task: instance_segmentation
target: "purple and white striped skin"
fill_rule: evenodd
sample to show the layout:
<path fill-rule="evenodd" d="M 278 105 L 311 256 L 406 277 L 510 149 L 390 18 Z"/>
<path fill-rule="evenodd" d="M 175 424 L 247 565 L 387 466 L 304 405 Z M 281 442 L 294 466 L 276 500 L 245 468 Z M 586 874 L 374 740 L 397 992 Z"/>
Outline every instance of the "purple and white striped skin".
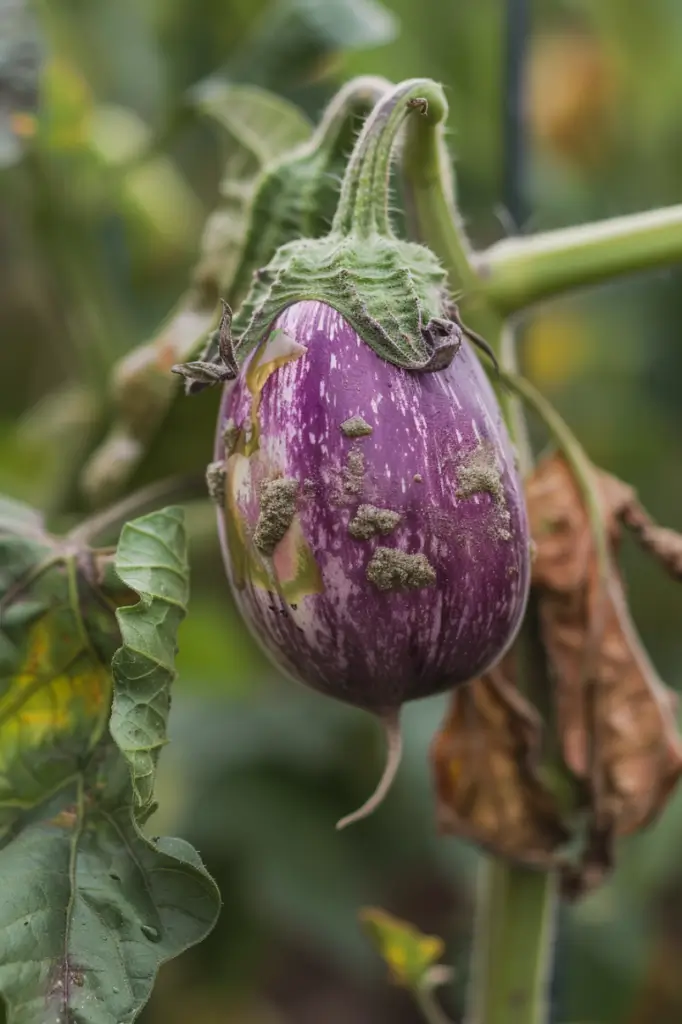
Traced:
<path fill-rule="evenodd" d="M 439 692 L 476 677 L 502 656 L 514 638 L 524 613 L 529 583 L 529 535 L 522 489 L 496 399 L 482 367 L 465 342 L 447 370 L 420 374 L 400 369 L 377 357 L 336 310 L 318 301 L 301 301 L 280 314 L 268 338 L 246 361 L 236 382 L 226 388 L 219 419 L 215 458 L 225 464 L 225 502 L 219 520 L 225 563 L 237 604 L 248 624 L 277 664 L 298 680 L 326 694 L 389 718 L 404 702 Z M 400 514 L 395 529 L 362 538 L 348 530 L 361 505 Z M 269 544 L 257 543 L 262 533 L 261 502 L 270 482 L 284 480 L 285 502 L 276 512 Z M 379 548 L 425 557 L 410 564 L 400 587 L 391 554 L 376 553 Z M 357 421 L 359 416 L 372 430 L 356 437 Z M 367 574 L 372 559 L 384 572 Z"/>

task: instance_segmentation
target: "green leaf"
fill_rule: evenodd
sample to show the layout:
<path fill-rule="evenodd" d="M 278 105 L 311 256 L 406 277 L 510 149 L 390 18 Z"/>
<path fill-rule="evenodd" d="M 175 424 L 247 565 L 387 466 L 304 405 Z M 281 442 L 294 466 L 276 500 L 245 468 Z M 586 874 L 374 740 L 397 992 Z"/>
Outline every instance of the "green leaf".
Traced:
<path fill-rule="evenodd" d="M 236 308 L 242 297 L 234 294 L 231 287 L 239 270 L 249 224 L 251 205 L 260 176 L 267 165 L 310 138 L 313 129 L 310 122 L 296 106 L 282 98 L 255 86 L 235 85 L 220 81 L 210 81 L 198 89 L 196 102 L 200 110 L 217 120 L 227 133 L 226 153 L 219 205 L 206 222 L 202 240 L 202 251 L 196 272 L 197 281 L 212 281 L 218 293 Z"/>
<path fill-rule="evenodd" d="M 99 747 L 88 771 L 61 786 L 53 796 L 24 817 L 20 831 L 0 852 L 0 868 L 4 881 L 0 907 L 0 987 L 10 1008 L 9 1020 L 16 1024 L 40 1024 L 69 1020 L 85 1024 L 124 1024 L 133 1020 L 149 997 L 156 972 L 162 962 L 202 939 L 215 922 L 218 900 L 216 888 L 193 849 L 179 839 L 160 840 L 156 845 L 142 836 L 130 813 L 130 785 L 118 753 L 108 744 Z"/>
<path fill-rule="evenodd" d="M 196 853 L 179 839 L 147 840 L 140 831 L 142 809 L 132 787 L 138 761 L 130 766 L 113 741 L 108 729 L 112 700 L 111 658 L 121 641 L 115 605 L 131 601 L 132 593 L 123 586 L 103 589 L 109 555 L 80 548 L 42 532 L 38 514 L 4 498 L 0 502 L 0 877 L 0 986 L 12 1024 L 37 1024 L 70 1020 L 85 1024 L 123 1024 L 133 1020 L 148 998 L 160 963 L 202 939 L 216 922 L 220 896 Z M 120 561 L 126 575 L 139 586 L 142 599 L 131 609 L 135 633 L 148 637 L 151 622 L 161 623 L 158 649 L 167 663 L 167 646 L 183 610 L 172 602 L 188 588 L 183 528 L 176 510 L 158 513 L 159 545 L 147 540 L 140 555 L 136 523 L 128 524 L 135 541 L 123 543 Z M 154 776 L 135 776 L 136 782 L 148 787 Z M 141 531 L 148 531 L 150 517 L 144 517 Z"/>
<path fill-rule="evenodd" d="M 193 91 L 195 105 L 199 111 L 212 117 L 225 128 L 235 148 L 229 159 L 231 168 L 240 168 L 239 178 L 246 176 L 242 168 L 251 165 L 251 173 L 259 171 L 267 163 L 307 139 L 311 133 L 311 123 L 294 104 L 264 89 L 251 85 L 232 84 L 218 79 L 204 82 Z M 230 181 L 232 174 L 226 173 L 225 178 Z"/>
<path fill-rule="evenodd" d="M 111 734 L 130 766 L 136 802 L 142 811 L 149 807 L 153 798 L 155 770 L 160 749 L 167 742 L 166 729 L 171 697 L 170 688 L 176 675 L 174 665 L 178 628 L 186 613 L 189 590 L 189 568 L 183 510 L 179 508 L 168 508 L 140 518 L 126 525 L 121 534 L 115 560 L 115 569 L 122 582 L 141 596 L 138 604 L 118 609 L 117 614 L 123 645 L 115 654 L 112 663 L 114 690 L 110 726 Z"/>
<path fill-rule="evenodd" d="M 396 37 L 398 23 L 394 15 L 376 0 L 274 0 L 266 10 L 258 30 L 226 65 L 224 73 L 227 78 L 252 83 L 279 90 L 286 84 L 300 84 L 318 76 L 320 67 L 328 57 L 344 52 L 382 46 Z"/>
<path fill-rule="evenodd" d="M 0 495 L 0 531 L 14 530 L 19 533 L 41 532 L 43 528 L 41 515 L 29 505 L 20 501 Z"/>
<path fill-rule="evenodd" d="M 380 909 L 374 908 L 366 908 L 360 913 L 360 918 L 383 959 L 388 965 L 392 978 L 397 984 L 411 989 L 420 988 L 433 984 L 431 977 L 435 963 L 444 953 L 444 943 L 440 938 L 423 934 L 410 924 L 395 917 Z"/>

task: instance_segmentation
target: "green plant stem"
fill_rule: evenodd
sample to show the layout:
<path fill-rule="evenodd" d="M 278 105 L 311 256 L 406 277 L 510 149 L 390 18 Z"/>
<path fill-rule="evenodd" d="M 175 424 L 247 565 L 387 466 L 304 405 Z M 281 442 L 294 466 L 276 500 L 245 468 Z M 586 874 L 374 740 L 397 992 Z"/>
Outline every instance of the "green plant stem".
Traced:
<path fill-rule="evenodd" d="M 208 499 L 207 487 L 204 475 L 200 474 L 165 478 L 130 494 L 118 502 L 78 524 L 67 536 L 69 542 L 76 545 L 86 545 L 111 539 L 116 536 L 127 521 L 154 510 L 168 502 L 176 503 L 198 500 Z"/>
<path fill-rule="evenodd" d="M 534 871 L 487 857 L 479 878 L 475 947 L 468 1024 L 544 1024 L 548 1019 L 548 991 L 553 955 L 556 902 L 556 879 L 554 873 Z"/>
<path fill-rule="evenodd" d="M 413 990 L 414 997 L 418 1007 L 424 1020 L 425 1024 L 453 1024 L 441 1008 L 437 1001 L 433 988 L 428 988 L 424 987 Z"/>
<path fill-rule="evenodd" d="M 454 187 L 449 159 L 444 140 L 442 124 L 434 125 L 419 117 L 410 119 L 406 127 L 401 166 L 403 172 L 405 200 L 411 234 L 430 248 L 441 261 L 448 275 L 449 286 L 453 294 L 479 292 L 479 283 L 471 261 L 472 253 L 460 224 L 454 200 Z"/>
<path fill-rule="evenodd" d="M 486 856 L 481 862 L 479 903 L 475 930 L 469 1015 L 469 1024 L 544 1024 L 547 1019 L 546 993 L 551 975 L 557 883 L 553 873 L 534 871 Z M 473 255 L 455 208 L 450 178 L 446 169 L 442 136 L 437 129 L 415 118 L 408 121 L 402 165 L 409 216 L 418 239 L 434 250 L 445 267 L 452 292 L 481 293 Z M 494 331 L 499 352 L 503 339 L 506 363 L 514 371 L 513 334 L 503 334 L 503 313 L 485 297 L 480 310 L 488 330 Z M 532 701 L 534 690 L 539 689 L 536 673 L 525 673 L 526 663 L 543 664 L 535 655 L 533 639 L 523 631 L 518 645 L 521 653 L 520 680 Z M 505 410 L 511 435 L 528 464 L 532 461 L 525 432 L 519 430 L 520 414 L 509 397 Z"/>
<path fill-rule="evenodd" d="M 513 389 L 502 388 L 499 395 L 500 403 L 510 434 L 514 441 L 520 474 L 525 480 L 533 470 L 533 454 L 527 425 L 520 396 Z M 499 349 L 499 367 L 507 374 L 517 375 L 519 370 L 517 354 L 516 333 L 514 326 L 508 321 L 502 326 Z"/>
<path fill-rule="evenodd" d="M 479 869 L 479 886 L 468 1016 L 468 1024 L 545 1024 L 549 1019 L 547 995 L 552 971 L 557 897 L 557 873 L 532 870 L 490 857 L 483 857 Z M 516 641 L 520 687 L 534 704 L 544 711 L 544 697 L 548 688 L 544 663 L 530 624 L 526 620 Z M 522 476 L 526 477 L 532 469 L 533 458 L 525 421 L 518 397 L 519 390 L 503 393 L 503 411 L 517 450 Z M 499 347 L 502 379 L 511 382 L 516 368 L 514 327 L 505 323 Z M 554 761 L 556 753 L 551 743 L 544 754 Z"/>
<path fill-rule="evenodd" d="M 509 314 L 566 291 L 596 284 L 620 275 L 668 266 L 682 261 L 682 204 L 666 208 L 629 215 L 523 238 L 512 238 L 501 241 L 483 252 L 472 256 L 472 264 L 478 279 L 478 287 L 487 300 L 502 314 Z"/>
<path fill-rule="evenodd" d="M 333 232 L 344 233 L 352 229 L 360 237 L 368 237 L 373 231 L 389 234 L 388 200 L 389 170 L 392 150 L 399 129 L 406 118 L 414 111 L 417 117 L 433 125 L 444 119 L 447 114 L 447 104 L 442 87 L 429 79 L 411 79 L 396 86 L 377 103 L 365 123 L 346 170 L 332 227 Z M 415 105 L 417 100 L 423 101 L 423 106 Z"/>

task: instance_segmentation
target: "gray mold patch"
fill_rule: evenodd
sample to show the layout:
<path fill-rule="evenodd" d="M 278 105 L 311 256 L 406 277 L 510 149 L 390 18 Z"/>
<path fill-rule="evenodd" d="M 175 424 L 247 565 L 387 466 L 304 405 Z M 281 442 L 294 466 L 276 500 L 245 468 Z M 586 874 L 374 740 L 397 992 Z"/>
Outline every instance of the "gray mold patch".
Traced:
<path fill-rule="evenodd" d="M 381 591 L 412 589 L 418 589 L 435 585 L 437 573 L 423 554 L 410 554 L 394 549 L 378 547 L 367 567 L 366 574 L 368 580 Z"/>
<path fill-rule="evenodd" d="M 279 542 L 283 539 L 292 523 L 296 510 L 296 503 L 299 487 L 298 482 L 290 478 L 279 478 L 262 484 L 260 490 L 260 510 L 253 537 L 254 544 L 263 555 L 271 556 Z"/>
<path fill-rule="evenodd" d="M 362 490 L 365 467 L 365 459 L 363 453 L 358 448 L 354 447 L 348 453 L 346 466 L 343 473 L 343 482 L 344 490 L 351 494 L 359 494 Z"/>
<path fill-rule="evenodd" d="M 222 433 L 222 437 L 225 448 L 225 453 L 228 457 L 233 453 L 240 435 L 240 430 L 233 419 L 229 418 L 225 423 Z"/>
<path fill-rule="evenodd" d="M 367 540 L 377 534 L 388 535 L 397 527 L 402 518 L 401 514 L 387 509 L 383 509 L 369 504 L 364 504 L 359 506 L 354 517 L 349 523 L 348 531 L 354 539 Z"/>
<path fill-rule="evenodd" d="M 489 493 L 495 507 L 495 512 L 490 525 L 491 534 L 496 540 L 509 541 L 512 537 L 510 530 L 511 518 L 506 505 L 506 498 L 494 446 L 487 442 L 483 442 L 464 459 L 457 472 L 458 486 L 456 496 L 462 500 L 479 493 Z"/>
<path fill-rule="evenodd" d="M 342 432 L 346 437 L 357 438 L 373 434 L 373 428 L 365 421 L 363 417 L 356 415 L 348 419 L 341 424 L 340 428 Z"/>
<path fill-rule="evenodd" d="M 209 496 L 218 506 L 223 507 L 225 499 L 225 470 L 223 461 L 216 461 L 211 463 L 207 467 L 205 477 Z"/>
<path fill-rule="evenodd" d="M 494 446 L 489 443 L 481 443 L 475 450 L 465 457 L 457 471 L 458 488 L 456 494 L 458 498 L 468 498 L 478 493 L 488 493 L 497 506 L 503 506 L 505 502 L 504 490 L 496 458 Z"/>

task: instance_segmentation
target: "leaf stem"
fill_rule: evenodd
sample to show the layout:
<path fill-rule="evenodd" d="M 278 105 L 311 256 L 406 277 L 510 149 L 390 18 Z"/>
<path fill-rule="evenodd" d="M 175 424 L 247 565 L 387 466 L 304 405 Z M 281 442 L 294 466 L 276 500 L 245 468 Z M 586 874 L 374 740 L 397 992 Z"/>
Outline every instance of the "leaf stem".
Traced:
<path fill-rule="evenodd" d="M 414 998 L 426 1024 L 453 1024 L 441 1008 L 435 996 L 433 987 L 423 986 L 413 989 Z"/>
<path fill-rule="evenodd" d="M 633 214 L 531 236 L 505 239 L 471 258 L 478 281 L 478 289 L 500 313 L 509 314 L 566 291 L 596 284 L 620 275 L 673 265 L 682 261 L 682 204 L 661 209 Z"/>
<path fill-rule="evenodd" d="M 197 474 L 171 477 L 160 480 L 136 491 L 109 507 L 78 524 L 66 537 L 69 542 L 78 546 L 83 546 L 115 537 L 127 521 L 149 512 L 168 502 L 182 502 L 208 498 L 205 476 Z"/>

